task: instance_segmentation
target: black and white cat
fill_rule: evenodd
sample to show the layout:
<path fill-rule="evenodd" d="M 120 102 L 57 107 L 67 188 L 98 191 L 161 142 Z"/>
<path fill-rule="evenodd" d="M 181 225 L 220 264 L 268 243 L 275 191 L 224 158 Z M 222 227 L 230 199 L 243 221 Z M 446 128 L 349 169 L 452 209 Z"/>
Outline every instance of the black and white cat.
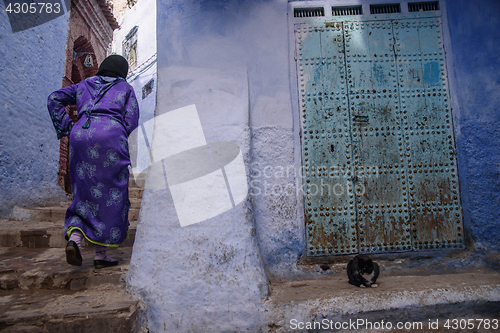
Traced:
<path fill-rule="evenodd" d="M 378 264 L 374 262 L 366 255 L 357 255 L 348 263 L 347 268 L 347 274 L 349 279 L 349 283 L 358 287 L 377 287 L 376 281 L 379 275 L 380 270 Z"/>

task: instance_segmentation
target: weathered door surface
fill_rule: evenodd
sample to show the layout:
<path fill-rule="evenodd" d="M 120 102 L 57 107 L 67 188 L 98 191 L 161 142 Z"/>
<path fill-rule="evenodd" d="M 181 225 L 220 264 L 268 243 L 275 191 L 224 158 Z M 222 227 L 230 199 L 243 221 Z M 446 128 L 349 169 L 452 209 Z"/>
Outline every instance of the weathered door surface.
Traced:
<path fill-rule="evenodd" d="M 461 214 L 454 153 L 454 144 L 439 17 L 397 20 L 324 22 L 297 24 L 295 30 L 297 44 L 298 84 L 303 125 L 302 132 L 302 159 L 304 174 L 304 200 L 308 255 L 315 256 L 355 253 L 380 253 L 442 248 L 461 246 L 463 242 Z"/>

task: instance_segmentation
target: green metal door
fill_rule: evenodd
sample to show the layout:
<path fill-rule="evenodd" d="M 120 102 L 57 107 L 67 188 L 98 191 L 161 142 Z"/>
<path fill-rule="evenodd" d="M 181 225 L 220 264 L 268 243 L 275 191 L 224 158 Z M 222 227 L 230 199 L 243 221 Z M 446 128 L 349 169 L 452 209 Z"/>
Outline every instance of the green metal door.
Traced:
<path fill-rule="evenodd" d="M 301 99 L 302 131 L 302 154 L 307 247 L 307 255 L 318 256 L 354 253 L 371 253 L 392 252 L 460 246 L 463 242 L 453 140 L 439 18 L 424 19 L 324 22 L 317 24 L 297 24 L 295 28 L 297 42 L 299 95 Z"/>

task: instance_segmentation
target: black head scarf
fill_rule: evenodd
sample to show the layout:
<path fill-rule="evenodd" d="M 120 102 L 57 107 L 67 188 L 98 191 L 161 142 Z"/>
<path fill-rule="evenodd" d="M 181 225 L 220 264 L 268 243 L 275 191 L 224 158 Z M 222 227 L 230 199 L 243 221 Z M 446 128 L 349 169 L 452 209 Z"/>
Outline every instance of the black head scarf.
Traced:
<path fill-rule="evenodd" d="M 116 55 L 111 55 L 104 59 L 100 65 L 98 71 L 96 75 L 99 76 L 117 77 L 121 77 L 125 80 L 127 75 L 129 66 L 127 60 L 122 56 L 114 54 Z"/>

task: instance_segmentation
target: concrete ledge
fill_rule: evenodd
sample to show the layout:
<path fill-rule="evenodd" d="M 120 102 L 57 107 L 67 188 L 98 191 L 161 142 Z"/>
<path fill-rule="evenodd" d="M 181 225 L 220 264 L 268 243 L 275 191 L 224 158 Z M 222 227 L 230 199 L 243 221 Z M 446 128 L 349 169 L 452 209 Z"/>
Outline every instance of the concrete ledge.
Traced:
<path fill-rule="evenodd" d="M 500 317 L 500 274 L 489 270 L 474 270 L 476 271 L 451 274 L 412 276 L 381 276 L 378 281 L 378 288 L 358 288 L 348 284 L 347 277 L 342 274 L 320 279 L 289 282 L 273 285 L 271 294 L 264 306 L 269 314 L 269 327 L 271 332 L 305 332 L 306 330 L 294 329 L 291 321 L 307 323 L 321 322 L 323 319 L 343 322 L 365 317 L 377 321 L 392 319 L 395 326 L 398 319 L 413 320 L 423 320 L 421 314 L 427 312 L 428 319 L 439 319 L 445 313 L 451 319 L 467 315 L 466 309 L 471 309 L 472 305 L 485 304 L 474 312 L 482 316 L 475 318 L 486 318 L 494 314 Z M 436 312 L 435 308 L 451 310 Z M 491 313 L 484 313 L 486 309 L 492 309 Z M 324 330 L 328 331 L 342 331 L 340 330 Z M 314 329 L 307 332 L 316 332 Z"/>

